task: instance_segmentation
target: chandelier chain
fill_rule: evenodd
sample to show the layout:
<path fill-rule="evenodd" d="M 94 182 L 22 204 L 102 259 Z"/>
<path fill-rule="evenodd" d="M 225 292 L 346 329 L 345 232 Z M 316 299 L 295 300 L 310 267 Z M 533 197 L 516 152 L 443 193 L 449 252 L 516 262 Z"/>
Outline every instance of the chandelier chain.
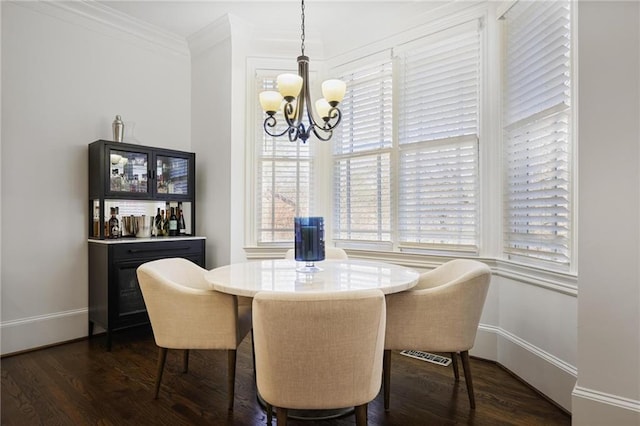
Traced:
<path fill-rule="evenodd" d="M 302 0 L 301 9 L 302 10 L 301 15 L 301 31 L 302 29 L 301 38 L 301 50 L 302 56 L 304 56 L 305 46 L 305 7 L 304 0 Z"/>

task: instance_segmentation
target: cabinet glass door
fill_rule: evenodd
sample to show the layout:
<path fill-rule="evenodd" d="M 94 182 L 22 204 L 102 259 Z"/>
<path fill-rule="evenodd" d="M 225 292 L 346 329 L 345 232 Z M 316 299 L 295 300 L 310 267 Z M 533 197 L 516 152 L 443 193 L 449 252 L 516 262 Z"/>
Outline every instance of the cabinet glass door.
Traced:
<path fill-rule="evenodd" d="M 144 194 L 149 192 L 148 180 L 149 160 L 149 153 L 137 152 L 113 149 L 108 149 L 109 163 L 109 191 L 114 192 L 133 193 Z"/>
<path fill-rule="evenodd" d="M 156 155 L 156 191 L 158 194 L 181 195 L 189 195 L 189 159 L 174 156 Z"/>
<path fill-rule="evenodd" d="M 119 319 L 124 319 L 132 315 L 146 312 L 146 308 L 140 287 L 139 286 L 136 273 L 137 269 L 143 262 L 134 262 L 124 263 L 116 264 L 117 278 L 117 304 L 118 310 L 117 314 Z"/>

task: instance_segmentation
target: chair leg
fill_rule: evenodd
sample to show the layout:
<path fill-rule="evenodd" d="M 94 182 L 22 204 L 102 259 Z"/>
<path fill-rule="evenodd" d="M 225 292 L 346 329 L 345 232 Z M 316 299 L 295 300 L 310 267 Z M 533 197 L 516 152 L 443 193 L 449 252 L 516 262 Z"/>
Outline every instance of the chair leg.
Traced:
<path fill-rule="evenodd" d="M 228 410 L 232 411 L 234 403 L 235 382 L 236 364 L 236 350 L 228 350 Z"/>
<path fill-rule="evenodd" d="M 475 410 L 475 401 L 471 374 L 468 351 L 460 351 L 464 373 L 468 394 L 471 408 Z"/>
<path fill-rule="evenodd" d="M 456 382 L 459 381 L 459 371 L 458 367 L 457 356 L 456 352 L 450 352 L 452 363 L 454 374 L 455 380 Z"/>
<path fill-rule="evenodd" d="M 253 327 L 251 330 L 252 354 L 253 368 L 254 382 L 255 383 L 257 383 L 256 370 L 255 353 L 255 349 L 254 338 Z"/>
<path fill-rule="evenodd" d="M 189 349 L 185 349 L 183 353 L 183 373 L 187 373 L 188 372 L 189 354 Z"/>
<path fill-rule="evenodd" d="M 391 350 L 387 350 L 385 349 L 383 353 L 383 375 L 384 397 L 384 407 L 385 411 L 389 411 L 390 393 L 390 384 L 391 354 Z"/>
<path fill-rule="evenodd" d="M 276 408 L 277 421 L 277 425 L 280 426 L 286 426 L 287 422 L 288 413 L 288 409 L 280 407 Z"/>
<path fill-rule="evenodd" d="M 367 408 L 368 404 L 364 404 L 355 407 L 356 425 L 357 426 L 367 426 Z"/>
<path fill-rule="evenodd" d="M 157 365 L 157 371 L 155 387 L 154 399 L 157 399 L 158 397 L 162 376 L 167 354 L 167 348 L 159 347 L 159 353 Z"/>
<path fill-rule="evenodd" d="M 265 403 L 267 416 L 267 425 L 270 426 L 271 426 L 273 418 L 273 408 L 271 404 Z"/>

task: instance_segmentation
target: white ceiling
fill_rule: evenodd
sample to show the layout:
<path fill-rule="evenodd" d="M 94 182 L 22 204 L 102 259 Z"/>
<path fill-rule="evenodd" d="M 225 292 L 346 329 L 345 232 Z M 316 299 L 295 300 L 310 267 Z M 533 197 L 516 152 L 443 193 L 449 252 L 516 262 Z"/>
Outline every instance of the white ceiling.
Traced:
<path fill-rule="evenodd" d="M 186 38 L 225 15 L 230 14 L 237 16 L 260 31 L 270 28 L 285 32 L 300 32 L 301 16 L 301 4 L 299 0 L 270 1 L 266 0 L 240 0 L 230 1 L 208 0 L 135 0 L 131 1 L 111 0 L 100 0 L 99 3 L 156 26 L 181 37 Z M 309 39 L 320 37 L 325 45 L 332 46 L 353 38 L 355 34 L 371 39 L 377 40 L 395 34 L 402 22 L 412 22 L 417 12 L 422 13 L 443 3 L 436 1 L 425 0 L 407 1 L 403 0 L 387 1 L 371 1 L 305 0 L 305 16 L 306 33 Z"/>

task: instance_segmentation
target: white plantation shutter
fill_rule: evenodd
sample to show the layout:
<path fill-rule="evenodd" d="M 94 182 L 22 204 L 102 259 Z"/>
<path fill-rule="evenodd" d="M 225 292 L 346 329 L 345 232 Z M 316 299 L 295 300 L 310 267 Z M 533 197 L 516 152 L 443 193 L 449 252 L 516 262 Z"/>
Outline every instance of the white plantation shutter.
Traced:
<path fill-rule="evenodd" d="M 415 149 L 402 150 L 400 160 L 400 190 L 399 233 L 401 243 L 429 244 L 432 248 L 453 249 L 471 248 L 475 250 L 477 246 L 477 191 L 478 167 L 477 163 L 478 149 L 476 139 L 468 139 L 439 144 L 426 144 Z"/>
<path fill-rule="evenodd" d="M 553 2 L 518 2 L 505 15 L 505 56 L 503 113 L 506 173 L 505 184 L 505 220 L 504 249 L 509 258 L 534 259 L 568 267 L 570 262 L 571 208 L 570 159 L 570 104 L 570 2 L 557 1 Z"/>
<path fill-rule="evenodd" d="M 391 224 L 390 180 L 390 154 L 386 152 L 337 160 L 334 167 L 335 190 L 334 195 L 336 207 L 334 214 L 334 239 L 370 241 L 390 241 Z"/>
<path fill-rule="evenodd" d="M 290 142 L 286 136 L 275 138 L 269 136 L 264 132 L 263 125 L 265 115 L 256 101 L 256 106 L 259 110 L 256 140 L 257 169 L 256 178 L 257 197 L 256 234 L 258 243 L 291 242 L 294 237 L 294 224 L 293 217 L 298 216 L 305 216 L 309 215 L 312 189 L 311 184 L 312 167 L 310 145 L 299 142 Z M 259 90 L 276 90 L 275 76 L 259 76 L 257 83 Z M 282 112 L 277 112 L 276 117 L 279 124 L 275 131 L 279 133 L 286 128 Z"/>
<path fill-rule="evenodd" d="M 399 56 L 401 75 L 399 87 L 399 168 L 398 235 L 400 246 L 426 245 L 430 248 L 477 251 L 478 244 L 478 120 L 480 57 L 479 23 L 475 21 L 412 43 Z"/>
<path fill-rule="evenodd" d="M 344 74 L 340 78 L 347 83 L 347 91 L 344 99 L 340 106 L 343 113 L 343 120 L 333 139 L 334 155 L 334 218 L 333 223 L 334 239 L 340 240 L 388 242 L 391 238 L 391 156 L 390 151 L 392 144 L 392 65 L 390 59 Z"/>

